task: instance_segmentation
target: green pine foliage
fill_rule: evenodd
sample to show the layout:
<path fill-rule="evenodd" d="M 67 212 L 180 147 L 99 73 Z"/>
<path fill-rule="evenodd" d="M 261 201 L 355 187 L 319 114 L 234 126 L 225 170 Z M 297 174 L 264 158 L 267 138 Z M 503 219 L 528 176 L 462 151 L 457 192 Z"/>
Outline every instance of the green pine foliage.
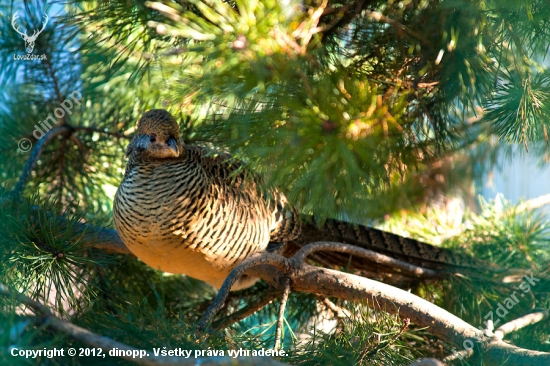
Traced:
<path fill-rule="evenodd" d="M 550 260 L 548 249 L 549 241 L 549 223 L 546 211 L 539 209 L 528 210 L 523 202 L 516 205 L 509 204 L 503 196 L 497 196 L 496 200 L 487 201 L 480 197 L 480 212 L 476 214 L 467 210 L 462 218 L 447 208 L 431 208 L 414 213 L 401 212 L 379 226 L 382 229 L 428 242 L 436 243 L 465 252 L 492 263 L 496 263 L 507 268 L 524 269 L 520 276 L 528 275 L 532 282 L 525 279 L 521 281 L 529 285 L 529 291 L 524 291 L 515 284 L 498 286 L 494 284 L 467 278 L 453 277 L 450 282 L 428 287 L 420 286 L 414 290 L 421 296 L 427 298 L 458 316 L 476 327 L 486 328 L 486 322 L 491 317 L 486 314 L 493 312 L 495 327 L 517 318 L 536 308 L 547 308 L 550 304 L 550 283 L 547 276 Z M 540 344 L 540 350 L 548 351 L 548 324 L 538 324 L 531 327 L 515 332 L 508 337 L 515 345 L 520 339 L 522 344 Z M 496 309 L 514 294 L 519 300 L 511 309 L 506 309 L 505 318 L 495 315 Z"/>
<path fill-rule="evenodd" d="M 139 116 L 150 108 L 167 108 L 178 118 L 185 143 L 201 143 L 230 153 L 266 178 L 267 184 L 280 187 L 302 213 L 363 223 L 382 223 L 382 228 L 454 248 L 509 268 L 525 269 L 544 277 L 549 267 L 547 219 L 543 215 L 505 204 L 481 202 L 479 214 L 469 212 L 459 223 L 450 224 L 440 209 L 421 209 L 447 191 L 467 194 L 500 152 L 512 148 L 495 142 L 515 143 L 547 160 L 550 83 L 544 60 L 550 40 L 550 3 L 542 0 L 497 0 L 252 1 L 190 0 L 153 2 L 133 0 L 91 1 L 35 1 L 0 3 L 0 81 L 5 87 L 0 95 L 0 282 L 50 306 L 60 316 L 80 326 L 138 348 L 253 349 L 272 347 L 278 303 L 273 302 L 253 317 L 197 340 L 193 326 L 215 295 L 214 290 L 197 281 L 152 270 L 134 258 L 97 252 L 93 231 L 82 231 L 81 222 L 110 226 L 113 193 L 124 175 L 124 152 Z M 290 355 L 280 361 L 294 364 L 343 365 L 353 362 L 365 365 L 406 365 L 419 356 L 445 357 L 452 350 L 425 330 L 363 304 L 336 303 L 350 314 L 334 331 L 313 327 L 323 308 L 313 296 L 291 294 L 284 329 L 284 347 Z M 12 299 L 0 297 L 0 364 L 66 365 L 69 359 L 16 360 L 7 353 L 11 347 L 35 349 L 82 346 L 68 336 L 54 332 L 39 317 L 28 314 Z M 514 292 L 513 286 L 497 287 L 466 278 L 457 278 L 445 283 L 412 285 L 411 290 L 480 327 L 485 315 Z M 21 202 L 9 197 L 31 153 L 19 145 L 23 138 L 35 147 L 42 137 L 32 132 L 52 115 L 53 127 L 68 126 L 72 129 L 49 142 L 32 170 Z M 541 323 L 507 336 L 515 345 L 548 352 L 548 324 Z M 47 60 L 23 61 L 13 55 L 26 55 L 25 44 L 11 26 L 14 11 L 19 10 L 18 24 L 29 31 L 41 28 L 46 13 L 50 20 L 36 40 L 33 54 L 47 56 Z M 544 279 L 506 316 L 509 321 L 535 307 L 549 308 L 548 281 Z M 221 314 L 228 314 L 270 290 L 262 284 L 230 298 Z M 130 364 L 120 359 L 72 358 L 69 364 Z M 73 100 L 69 112 L 58 118 L 54 113 L 67 100 Z"/>

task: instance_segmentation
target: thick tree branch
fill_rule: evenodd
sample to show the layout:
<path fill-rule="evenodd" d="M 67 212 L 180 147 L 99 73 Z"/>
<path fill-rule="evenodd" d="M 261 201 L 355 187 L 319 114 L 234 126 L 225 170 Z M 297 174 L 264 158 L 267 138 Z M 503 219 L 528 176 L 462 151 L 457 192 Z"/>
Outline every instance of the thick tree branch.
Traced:
<path fill-rule="evenodd" d="M 302 261 L 308 253 L 315 251 L 315 246 L 322 247 L 327 244 L 322 242 L 309 244 L 303 248 L 292 258 L 285 258 L 274 253 L 257 254 L 239 264 L 228 277 L 214 302 L 200 320 L 199 325 L 204 329 L 222 306 L 233 283 L 244 273 L 261 278 L 275 286 L 280 286 L 283 277 L 290 276 L 293 291 L 330 296 L 352 301 L 365 301 L 372 307 L 396 314 L 403 318 L 408 318 L 417 325 L 427 327 L 431 333 L 448 342 L 463 348 L 465 344 L 472 343 L 479 352 L 475 355 L 488 365 L 500 365 L 506 360 L 515 365 L 525 365 L 550 363 L 550 354 L 519 348 L 505 343 L 495 337 L 487 337 L 479 330 L 450 313 L 429 302 L 410 293 L 382 283 L 354 275 L 328 269 L 315 267 L 307 264 Z M 266 274 L 265 265 L 275 266 L 280 272 L 278 277 L 271 271 Z M 343 248 L 348 245 L 340 244 Z"/>
<path fill-rule="evenodd" d="M 98 249 L 113 253 L 124 254 L 134 256 L 128 248 L 122 241 L 116 230 L 108 228 L 101 228 L 97 227 L 87 224 L 82 224 L 78 227 L 82 230 L 85 231 L 87 236 L 94 239 L 92 241 L 98 242 L 93 246 Z"/>
<path fill-rule="evenodd" d="M 408 292 L 373 280 L 333 270 L 315 267 L 310 265 L 293 263 L 293 290 L 301 292 L 312 293 L 336 297 L 350 301 L 366 301 L 370 306 L 396 314 L 404 318 L 409 318 L 414 323 L 420 326 L 428 326 L 431 333 L 453 344 L 461 345 L 468 338 L 482 337 L 481 332 L 464 321 L 431 303 Z"/>
<path fill-rule="evenodd" d="M 549 315 L 549 311 L 546 309 L 538 309 L 510 322 L 504 324 L 495 330 L 494 334 L 496 338 L 502 339 L 506 335 L 512 332 L 541 321 L 547 319 Z"/>
<path fill-rule="evenodd" d="M 455 361 L 458 359 L 462 360 L 462 359 L 471 357 L 474 353 L 473 349 L 469 348 L 465 348 L 467 349 L 463 349 L 444 358 L 442 361 L 446 363 Z"/>

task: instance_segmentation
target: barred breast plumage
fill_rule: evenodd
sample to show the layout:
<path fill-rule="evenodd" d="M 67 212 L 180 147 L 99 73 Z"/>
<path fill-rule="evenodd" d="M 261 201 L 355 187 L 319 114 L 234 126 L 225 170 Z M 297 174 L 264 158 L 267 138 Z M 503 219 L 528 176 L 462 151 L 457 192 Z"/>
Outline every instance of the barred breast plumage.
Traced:
<path fill-rule="evenodd" d="M 257 189 L 258 178 L 245 179 L 244 172 L 238 173 L 238 164 L 232 163 L 224 156 L 208 156 L 202 148 L 183 145 L 178 137 L 177 124 L 168 112 L 161 110 L 154 110 L 145 114 L 138 124 L 136 135 L 128 148 L 129 160 L 124 178 L 115 196 L 114 209 L 115 226 L 124 242 L 133 253 L 151 267 L 171 273 L 182 273 L 220 287 L 230 270 L 241 261 L 253 253 L 264 251 L 270 241 L 290 240 L 299 235 L 299 226 L 291 224 L 297 220 L 285 220 L 296 213 L 286 207 L 286 197 L 276 190 L 268 192 L 269 198 Z M 242 280 L 234 289 L 247 286 L 251 281 Z"/>

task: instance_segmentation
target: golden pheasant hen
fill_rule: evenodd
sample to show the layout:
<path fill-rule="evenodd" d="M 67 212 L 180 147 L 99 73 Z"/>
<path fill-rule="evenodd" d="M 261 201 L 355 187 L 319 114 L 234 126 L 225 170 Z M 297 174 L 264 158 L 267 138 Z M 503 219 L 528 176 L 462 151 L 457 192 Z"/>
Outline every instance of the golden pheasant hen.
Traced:
<path fill-rule="evenodd" d="M 178 124 L 166 110 L 152 110 L 145 113 L 138 122 L 136 132 L 126 151 L 128 161 L 124 178 L 116 194 L 114 204 L 114 219 L 116 228 L 123 241 L 134 254 L 151 267 L 167 272 L 185 274 L 204 281 L 219 289 L 232 268 L 253 253 L 265 251 L 270 242 L 292 244 L 296 248 L 308 243 L 320 240 L 350 243 L 431 268 L 459 267 L 468 268 L 476 267 L 476 261 L 469 257 L 457 255 L 449 250 L 436 247 L 375 229 L 334 220 L 327 220 L 322 227 L 311 222 L 302 224 L 293 208 L 289 206 L 286 197 L 276 189 L 263 192 L 259 178 L 251 178 L 226 156 L 208 156 L 202 148 L 184 145 L 179 136 Z M 346 265 L 346 256 L 331 254 L 333 264 Z M 255 281 L 244 277 L 232 290 L 249 286 Z M 357 267 L 365 269 L 376 269 L 376 262 Z"/>

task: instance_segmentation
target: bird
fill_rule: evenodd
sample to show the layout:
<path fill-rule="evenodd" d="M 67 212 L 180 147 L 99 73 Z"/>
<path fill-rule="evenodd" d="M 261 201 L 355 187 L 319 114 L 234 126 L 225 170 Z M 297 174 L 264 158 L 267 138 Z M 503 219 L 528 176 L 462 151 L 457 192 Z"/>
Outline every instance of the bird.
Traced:
<path fill-rule="evenodd" d="M 479 268 L 479 262 L 470 256 L 369 227 L 332 219 L 322 221 L 310 216 L 300 215 L 278 188 L 266 188 L 261 177 L 248 171 L 242 163 L 231 158 L 230 154 L 212 154 L 205 147 L 183 144 L 176 119 L 165 109 L 154 109 L 144 113 L 137 123 L 135 133 L 126 150 L 127 163 L 123 179 L 115 194 L 113 212 L 115 227 L 123 242 L 135 256 L 151 267 L 166 272 L 186 275 L 203 281 L 219 289 L 233 268 L 254 253 L 261 253 L 274 247 L 287 256 L 309 243 L 317 241 L 331 241 L 352 244 L 429 268 L 445 269 L 452 268 Z M 344 266 L 349 258 L 342 254 L 332 253 L 318 256 L 318 261 L 335 266 Z M 374 263 L 360 263 L 356 266 L 372 275 L 392 270 Z M 230 289 L 234 291 L 252 286 L 257 279 L 244 276 Z"/>

